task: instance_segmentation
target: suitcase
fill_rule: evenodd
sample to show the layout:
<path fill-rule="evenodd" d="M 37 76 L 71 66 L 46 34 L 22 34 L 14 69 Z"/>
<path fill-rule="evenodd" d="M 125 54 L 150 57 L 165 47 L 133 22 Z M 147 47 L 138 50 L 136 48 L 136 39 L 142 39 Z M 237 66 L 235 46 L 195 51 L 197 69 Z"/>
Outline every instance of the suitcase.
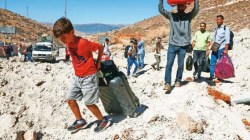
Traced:
<path fill-rule="evenodd" d="M 136 111 L 136 110 L 140 105 L 139 100 L 135 95 L 130 86 L 124 73 L 120 72 L 119 72 L 117 77 L 116 77 L 112 80 L 109 82 L 109 86 L 105 87 L 100 87 L 100 98 L 104 106 L 105 110 L 107 113 L 111 112 L 115 114 L 120 114 L 120 110 L 119 106 L 121 107 L 122 113 L 128 116 L 132 117 L 136 117 L 139 115 Z M 118 101 L 118 106 L 117 104 Z"/>
<path fill-rule="evenodd" d="M 106 113 L 107 112 L 109 114 L 122 114 L 123 112 L 123 111 L 113 92 L 112 88 L 111 88 L 107 86 L 99 86 L 99 96 L 104 107 Z"/>

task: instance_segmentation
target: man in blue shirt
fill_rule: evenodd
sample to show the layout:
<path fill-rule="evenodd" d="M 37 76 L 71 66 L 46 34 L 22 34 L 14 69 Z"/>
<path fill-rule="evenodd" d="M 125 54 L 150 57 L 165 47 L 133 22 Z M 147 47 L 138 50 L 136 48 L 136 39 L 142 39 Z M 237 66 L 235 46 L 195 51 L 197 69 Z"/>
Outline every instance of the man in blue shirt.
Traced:
<path fill-rule="evenodd" d="M 137 49 L 138 47 L 138 55 L 139 65 L 139 69 L 142 69 L 144 66 L 144 59 L 145 55 L 144 42 L 140 39 L 142 38 L 138 38 L 138 42 L 139 40 L 137 47 L 138 45 Z"/>
<path fill-rule="evenodd" d="M 220 44 L 219 50 L 217 52 L 213 51 L 212 50 L 210 65 L 210 76 L 209 80 L 214 80 L 215 66 L 217 62 L 220 58 L 222 54 L 222 53 L 227 54 L 228 54 L 228 50 L 230 42 L 230 32 L 229 27 L 223 25 L 224 21 L 224 16 L 222 15 L 218 15 L 216 19 L 217 23 L 217 27 L 216 27 L 214 32 L 213 43 L 217 43 Z M 214 81 L 217 82 L 215 83 L 222 81 L 219 79 Z M 209 53 L 210 52 L 207 52 L 207 56 Z"/>

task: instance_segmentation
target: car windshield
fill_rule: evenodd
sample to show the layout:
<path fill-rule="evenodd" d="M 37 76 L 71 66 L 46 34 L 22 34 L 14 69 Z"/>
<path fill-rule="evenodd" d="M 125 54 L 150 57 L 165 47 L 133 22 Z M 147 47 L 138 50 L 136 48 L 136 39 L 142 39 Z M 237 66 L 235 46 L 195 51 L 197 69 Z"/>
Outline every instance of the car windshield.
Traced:
<path fill-rule="evenodd" d="M 34 50 L 37 51 L 51 51 L 51 46 L 39 45 L 38 45 L 34 47 Z"/>

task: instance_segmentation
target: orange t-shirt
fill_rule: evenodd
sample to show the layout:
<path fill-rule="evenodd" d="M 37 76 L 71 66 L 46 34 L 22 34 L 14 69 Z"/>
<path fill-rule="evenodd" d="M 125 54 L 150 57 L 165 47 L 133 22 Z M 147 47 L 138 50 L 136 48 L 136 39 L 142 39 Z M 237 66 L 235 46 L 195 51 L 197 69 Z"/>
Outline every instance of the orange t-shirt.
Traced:
<path fill-rule="evenodd" d="M 72 43 L 66 44 L 70 55 L 71 55 L 72 59 L 73 66 L 75 71 L 75 75 L 80 77 L 84 77 L 92 75 L 96 73 L 97 73 L 96 65 L 95 65 L 92 52 L 94 52 L 98 50 L 99 44 L 97 43 L 91 42 L 85 39 L 78 37 L 74 43 Z"/>

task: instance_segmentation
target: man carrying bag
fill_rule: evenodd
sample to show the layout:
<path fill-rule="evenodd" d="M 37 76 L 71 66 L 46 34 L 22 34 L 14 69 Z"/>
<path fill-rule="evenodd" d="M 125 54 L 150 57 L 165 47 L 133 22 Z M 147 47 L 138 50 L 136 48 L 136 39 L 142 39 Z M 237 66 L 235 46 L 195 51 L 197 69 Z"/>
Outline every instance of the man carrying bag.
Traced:
<path fill-rule="evenodd" d="M 209 80 L 213 80 L 216 83 L 223 81 L 220 79 L 215 80 L 215 66 L 217 63 L 217 62 L 221 57 L 223 53 L 226 54 L 228 54 L 228 51 L 230 43 L 230 31 L 228 27 L 224 25 L 223 26 L 224 20 L 224 16 L 222 15 L 218 15 L 216 21 L 217 19 L 217 27 L 216 27 L 214 32 L 213 43 L 211 47 L 212 52 L 211 56 L 210 67 L 210 76 Z M 207 56 L 209 53 L 210 52 L 207 52 Z"/>

